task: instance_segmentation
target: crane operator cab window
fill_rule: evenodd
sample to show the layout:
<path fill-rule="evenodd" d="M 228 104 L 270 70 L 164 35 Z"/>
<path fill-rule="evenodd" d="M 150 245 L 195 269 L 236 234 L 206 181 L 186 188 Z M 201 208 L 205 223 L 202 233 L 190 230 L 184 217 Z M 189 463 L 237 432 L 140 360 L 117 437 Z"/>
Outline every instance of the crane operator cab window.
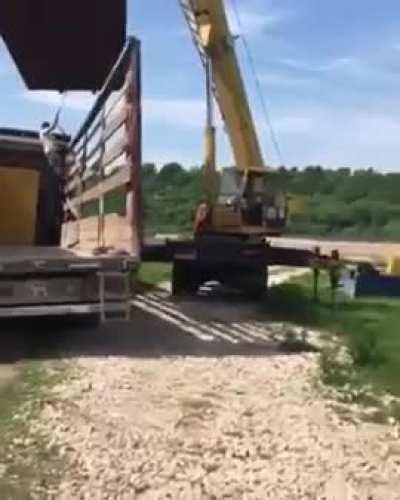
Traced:
<path fill-rule="evenodd" d="M 284 224 L 286 220 L 286 198 L 283 193 L 277 193 L 271 185 L 270 187 L 267 177 L 271 174 L 252 174 L 247 178 L 237 168 L 227 168 L 222 171 L 220 193 L 218 203 L 222 205 L 229 206 L 236 210 L 241 210 L 244 221 L 247 225 L 275 226 L 279 226 Z"/>
<path fill-rule="evenodd" d="M 235 168 L 224 168 L 221 173 L 221 177 L 220 190 L 218 202 L 221 205 L 226 205 L 235 207 L 239 208 L 240 201 L 241 195 L 241 190 L 242 176 L 239 171 Z"/>

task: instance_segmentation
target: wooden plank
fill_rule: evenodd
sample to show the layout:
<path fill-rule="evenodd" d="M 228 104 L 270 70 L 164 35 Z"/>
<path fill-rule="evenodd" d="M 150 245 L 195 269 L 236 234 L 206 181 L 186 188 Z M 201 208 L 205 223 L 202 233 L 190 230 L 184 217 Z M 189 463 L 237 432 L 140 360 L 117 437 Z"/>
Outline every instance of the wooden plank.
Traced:
<path fill-rule="evenodd" d="M 78 253 L 89 253 L 98 247 L 98 216 L 92 216 L 81 220 L 80 222 L 70 222 L 64 232 L 65 236 L 63 243 L 65 246 L 74 245 L 74 250 Z M 124 250 L 130 254 L 132 253 L 131 240 L 131 230 L 127 218 L 116 214 L 109 214 L 105 216 L 104 227 L 105 245 L 119 250 Z M 79 242 L 76 236 L 79 232 Z"/>
<path fill-rule="evenodd" d="M 104 168 L 104 174 L 106 177 L 110 176 L 116 171 L 121 168 L 123 168 L 127 166 L 127 157 L 126 152 L 123 152 L 123 153 L 110 163 Z"/>
<path fill-rule="evenodd" d="M 124 135 L 118 139 L 106 152 L 103 159 L 102 164 L 103 168 L 110 164 L 113 161 L 126 151 L 127 147 L 127 141 L 126 134 L 122 134 Z"/>
<path fill-rule="evenodd" d="M 86 170 L 84 174 L 86 178 L 91 176 L 94 173 L 98 172 L 100 165 L 101 167 L 103 152 L 101 148 L 99 148 L 93 156 L 87 161 Z"/>
<path fill-rule="evenodd" d="M 129 38 L 125 48 L 116 62 L 107 79 L 104 83 L 103 87 L 98 95 L 95 103 L 74 139 L 72 145 L 76 146 L 80 141 L 90 127 L 98 113 L 103 107 L 111 93 L 116 88 L 117 82 L 122 88 L 123 82 L 119 83 L 122 76 L 121 74 L 129 63 L 132 52 L 136 46 L 137 48 L 139 43 L 135 38 Z"/>
<path fill-rule="evenodd" d="M 103 122 L 103 118 L 101 114 L 104 108 L 105 110 L 105 116 L 106 122 L 113 120 L 114 116 L 124 112 L 125 105 L 125 101 L 126 85 L 120 90 L 115 97 L 111 97 L 111 95 L 102 108 L 99 109 L 93 125 L 88 129 L 86 136 L 82 137 L 79 142 L 75 146 L 75 154 L 77 155 L 81 154 L 85 146 L 85 142 L 87 145 L 94 137 L 97 132 L 101 129 Z"/>
<path fill-rule="evenodd" d="M 70 180 L 75 177 L 76 174 L 82 169 L 83 165 L 83 158 L 81 157 L 75 157 L 73 162 L 71 162 L 69 166 L 66 170 L 66 178 Z"/>
<path fill-rule="evenodd" d="M 108 149 L 106 142 L 111 140 L 114 134 L 118 132 L 126 121 L 127 117 L 127 113 L 126 109 L 124 109 L 117 114 L 111 116 L 109 121 L 105 121 L 105 129 L 100 128 L 103 124 L 102 120 L 100 120 L 93 134 L 91 132 L 86 143 L 87 149 L 87 154 L 86 158 L 88 166 L 93 157 L 95 156 L 104 149 Z"/>
<path fill-rule="evenodd" d="M 96 163 L 100 162 L 101 156 L 100 153 L 97 159 L 92 159 L 82 177 L 77 174 L 71 178 L 71 180 L 67 181 L 64 191 L 67 194 L 69 194 L 79 187 L 80 183 L 86 183 L 91 178 L 98 175 L 98 168 L 96 168 Z M 121 154 L 111 161 L 104 169 L 104 175 L 108 177 L 115 173 L 118 169 L 126 167 L 127 161 L 126 152 L 122 150 Z"/>
<path fill-rule="evenodd" d="M 76 176 L 74 175 L 77 175 L 79 171 L 83 166 L 83 160 L 82 156 L 78 157 L 77 157 L 75 162 L 71 168 L 69 170 L 68 174 L 68 178 L 72 178 Z"/>
<path fill-rule="evenodd" d="M 117 114 L 125 105 L 125 100 L 127 87 L 125 82 L 121 90 L 117 92 L 116 96 L 111 95 L 107 102 L 105 104 L 105 114 L 106 120 L 111 115 L 116 112 Z"/>
<path fill-rule="evenodd" d="M 102 122 L 101 118 L 96 118 L 94 124 L 89 128 L 87 133 L 74 148 L 75 154 L 78 155 L 82 153 L 86 144 L 88 144 L 93 138 L 100 128 L 101 130 Z"/>
<path fill-rule="evenodd" d="M 93 144 L 93 145 L 90 149 L 88 146 L 87 150 L 86 163 L 89 164 L 90 160 L 92 160 L 97 154 L 101 153 L 102 149 L 104 146 L 104 141 L 102 141 L 102 137 L 100 136 L 97 142 Z"/>
<path fill-rule="evenodd" d="M 122 168 L 113 175 L 105 179 L 97 184 L 93 187 L 83 192 L 81 196 L 75 197 L 74 199 L 70 200 L 69 204 L 74 208 L 84 203 L 97 199 L 101 196 L 130 182 L 130 177 L 131 173 L 128 167 Z M 65 205 L 65 209 L 69 209 L 67 205 Z"/>
<path fill-rule="evenodd" d="M 109 123 L 105 122 L 105 129 L 97 129 L 95 134 L 92 136 L 91 140 L 87 142 L 87 147 L 86 162 L 89 167 L 91 161 L 95 155 L 96 156 L 103 151 L 109 149 L 109 143 L 119 142 L 118 140 L 114 135 L 120 131 L 122 126 L 125 122 L 127 118 L 126 110 L 119 115 L 114 115 Z"/>
<path fill-rule="evenodd" d="M 123 137 L 120 137 L 113 141 L 116 143 L 110 147 L 108 152 L 106 152 L 102 162 L 102 152 L 100 148 L 97 150 L 96 154 L 87 161 L 86 168 L 82 178 L 82 182 L 86 181 L 91 177 L 98 174 L 99 167 L 103 166 L 105 175 L 108 176 L 120 167 L 126 165 L 126 148 L 123 148 L 125 141 Z M 66 186 L 64 192 L 69 193 L 78 187 L 81 181 L 79 176 L 78 167 L 68 177 Z"/>
<path fill-rule="evenodd" d="M 64 193 L 67 195 L 74 191 L 75 190 L 79 187 L 80 181 L 79 177 L 74 177 L 71 181 L 66 184 L 64 188 Z"/>
<path fill-rule="evenodd" d="M 104 132 L 104 141 L 108 141 L 121 127 L 126 121 L 128 117 L 126 108 L 117 114 L 113 114 L 106 120 L 106 124 Z"/>

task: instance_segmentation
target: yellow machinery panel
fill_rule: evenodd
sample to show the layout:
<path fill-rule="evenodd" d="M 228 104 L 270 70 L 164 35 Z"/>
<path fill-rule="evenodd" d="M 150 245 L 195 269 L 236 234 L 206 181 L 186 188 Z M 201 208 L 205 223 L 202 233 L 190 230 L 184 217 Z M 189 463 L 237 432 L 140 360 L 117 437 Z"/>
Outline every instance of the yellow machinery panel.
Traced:
<path fill-rule="evenodd" d="M 389 259 L 387 272 L 389 275 L 396 276 L 400 276 L 400 256 L 395 256 L 397 257 L 392 257 Z"/>
<path fill-rule="evenodd" d="M 0 166 L 0 245 L 32 245 L 35 241 L 35 236 L 40 175 L 39 172 L 31 169 L 12 168 Z"/>

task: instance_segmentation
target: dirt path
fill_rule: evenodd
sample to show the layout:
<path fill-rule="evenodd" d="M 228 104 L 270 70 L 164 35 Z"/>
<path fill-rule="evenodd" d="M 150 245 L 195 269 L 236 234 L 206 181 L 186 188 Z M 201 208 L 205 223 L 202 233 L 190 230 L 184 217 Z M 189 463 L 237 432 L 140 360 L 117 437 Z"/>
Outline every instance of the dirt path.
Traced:
<path fill-rule="evenodd" d="M 397 429 L 361 421 L 357 415 L 322 397 L 313 384 L 317 368 L 317 354 L 308 352 L 289 353 L 282 348 L 282 340 L 305 336 L 305 332 L 295 327 L 268 322 L 265 313 L 255 304 L 219 298 L 172 301 L 166 291 L 156 291 L 137 297 L 134 304 L 134 323 L 116 328 L 108 325 L 97 331 L 82 331 L 65 339 L 63 346 L 64 359 L 70 359 L 71 374 L 46 400 L 38 429 L 46 432 L 60 449 L 68 467 L 57 498 L 114 499 L 255 499 L 314 499 L 330 493 L 329 499 L 344 500 L 357 491 L 362 499 L 371 495 L 374 500 L 400 499 L 400 454 Z"/>
<path fill-rule="evenodd" d="M 9 383 L 10 383 L 13 378 L 17 375 L 17 368 L 13 365 L 0 365 L 0 390 Z"/>

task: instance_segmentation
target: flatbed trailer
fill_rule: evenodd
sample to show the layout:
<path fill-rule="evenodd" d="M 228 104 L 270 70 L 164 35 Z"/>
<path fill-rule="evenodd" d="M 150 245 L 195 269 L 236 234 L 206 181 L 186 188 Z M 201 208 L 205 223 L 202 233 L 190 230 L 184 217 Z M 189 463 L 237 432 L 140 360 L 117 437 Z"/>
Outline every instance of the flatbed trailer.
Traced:
<path fill-rule="evenodd" d="M 129 317 L 132 271 L 136 268 L 140 259 L 141 239 L 140 195 L 141 135 L 140 42 L 132 37 L 128 42 L 115 64 L 87 117 L 76 135 L 68 144 L 64 179 L 56 179 L 44 156 L 37 132 L 7 129 L 0 130 L 0 188 L 4 191 L 0 197 L 0 317 L 84 315 L 104 320 L 110 316 Z"/>
<path fill-rule="evenodd" d="M 161 242 L 149 241 L 145 244 L 141 260 L 149 262 L 171 262 L 173 266 L 172 281 L 172 293 L 175 295 L 195 293 L 200 285 L 209 281 L 217 281 L 225 285 L 240 289 L 248 296 L 256 298 L 264 294 L 268 286 L 268 270 L 270 266 L 283 266 L 305 268 L 329 268 L 339 262 L 339 256 L 336 251 L 330 256 L 322 256 L 318 248 L 312 249 L 289 248 L 272 245 L 266 241 L 252 241 L 236 238 L 211 235 L 207 236 L 203 235 L 198 238 L 182 240 L 168 240 Z"/>

